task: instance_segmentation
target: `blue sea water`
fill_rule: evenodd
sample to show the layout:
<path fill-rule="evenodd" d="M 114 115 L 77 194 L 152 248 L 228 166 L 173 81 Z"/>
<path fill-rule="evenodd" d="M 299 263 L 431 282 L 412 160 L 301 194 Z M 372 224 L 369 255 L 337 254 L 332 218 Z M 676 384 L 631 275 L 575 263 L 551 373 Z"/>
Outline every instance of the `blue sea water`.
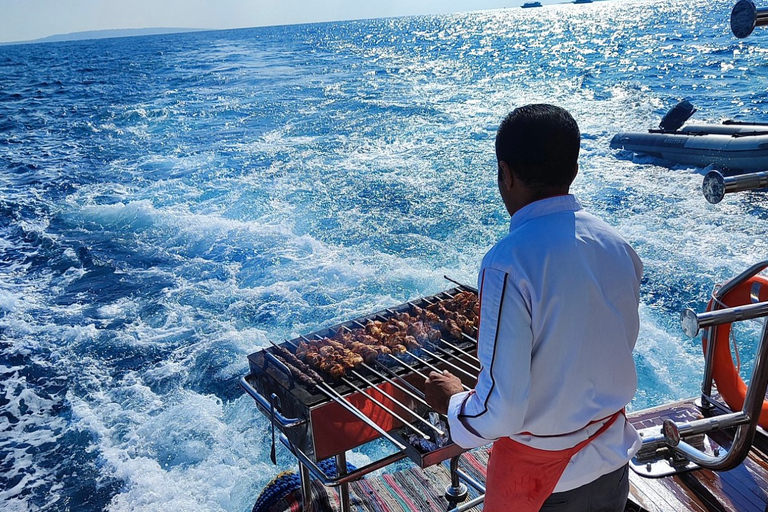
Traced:
<path fill-rule="evenodd" d="M 645 261 L 640 332 L 636 353 L 640 382 L 633 410 L 697 394 L 703 365 L 699 340 L 685 339 L 677 319 L 684 306 L 702 309 L 713 286 L 768 256 L 766 196 L 756 193 L 728 196 L 720 205 L 708 205 L 699 192 L 705 169 L 677 166 L 608 149 L 614 132 L 654 127 L 666 110 L 685 97 L 698 106 L 698 121 L 745 120 L 768 122 L 768 38 L 758 30 L 750 39 L 736 41 L 727 28 L 732 1 L 629 1 L 454 14 L 88 41 L 0 47 L 0 508 L 11 511 L 46 510 L 247 511 L 266 483 L 295 460 L 280 446 L 277 467 L 269 462 L 268 423 L 236 383 L 247 371 L 246 355 L 276 341 L 448 288 L 444 275 L 472 284 L 481 256 L 507 228 L 507 216 L 496 194 L 493 139 L 498 122 L 512 107 L 531 102 L 552 102 L 570 109 L 583 131 L 580 173 L 573 187 L 586 208 L 620 229 Z M 742 358 L 748 368 L 755 327 L 744 334 Z M 376 453 L 362 452 L 351 457 L 360 464 Z"/>

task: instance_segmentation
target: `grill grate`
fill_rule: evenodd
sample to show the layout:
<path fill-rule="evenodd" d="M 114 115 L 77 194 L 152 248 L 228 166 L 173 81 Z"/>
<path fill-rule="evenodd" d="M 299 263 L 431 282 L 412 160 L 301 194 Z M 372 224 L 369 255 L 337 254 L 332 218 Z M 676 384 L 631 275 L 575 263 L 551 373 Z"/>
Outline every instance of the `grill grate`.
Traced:
<path fill-rule="evenodd" d="M 423 383 L 429 372 L 447 369 L 461 378 L 467 390 L 472 387 L 480 370 L 473 325 L 459 321 L 453 309 L 458 300 L 466 300 L 476 318 L 476 295 L 474 290 L 461 286 L 433 296 L 423 298 L 292 339 L 250 355 L 251 374 L 245 379 L 259 395 L 257 402 L 276 427 L 283 431 L 293 448 L 315 461 L 347 451 L 378 437 L 385 438 L 423 467 L 444 460 L 459 449 L 454 444 L 447 449 L 435 446 L 434 450 L 423 448 L 438 439 L 446 437 L 445 425 L 427 419 L 437 414 L 429 408 L 424 398 Z M 353 340 L 374 332 L 373 326 L 379 328 L 400 322 L 408 316 L 418 319 L 420 311 L 430 311 L 437 334 L 422 336 L 407 352 L 385 354 L 368 358 L 335 374 L 335 379 L 316 360 L 297 358 L 308 347 L 316 347 L 330 340 Z"/>

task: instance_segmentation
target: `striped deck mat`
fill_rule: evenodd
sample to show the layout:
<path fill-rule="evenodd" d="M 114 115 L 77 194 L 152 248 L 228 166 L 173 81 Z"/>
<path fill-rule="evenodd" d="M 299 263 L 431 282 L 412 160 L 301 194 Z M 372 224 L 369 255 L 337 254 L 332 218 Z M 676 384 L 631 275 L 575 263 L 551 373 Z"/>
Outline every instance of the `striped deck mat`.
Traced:
<path fill-rule="evenodd" d="M 349 484 L 350 502 L 350 509 L 357 512 L 377 512 L 426 511 L 445 512 L 448 508 L 448 503 L 444 496 L 445 489 L 450 483 L 449 460 L 424 470 L 414 467 L 402 471 L 367 477 Z M 476 481 L 484 483 L 488 458 L 488 448 L 480 448 L 461 455 L 459 467 Z M 338 494 L 336 488 L 327 488 L 315 481 L 313 485 L 313 502 L 315 511 L 330 512 L 339 512 L 341 508 Z M 299 490 L 293 490 L 268 508 L 254 507 L 254 512 L 301 512 L 301 496 Z M 478 492 L 468 485 L 469 495 L 467 501 L 478 496 Z M 475 507 L 471 511 L 480 511 L 482 507 Z"/>

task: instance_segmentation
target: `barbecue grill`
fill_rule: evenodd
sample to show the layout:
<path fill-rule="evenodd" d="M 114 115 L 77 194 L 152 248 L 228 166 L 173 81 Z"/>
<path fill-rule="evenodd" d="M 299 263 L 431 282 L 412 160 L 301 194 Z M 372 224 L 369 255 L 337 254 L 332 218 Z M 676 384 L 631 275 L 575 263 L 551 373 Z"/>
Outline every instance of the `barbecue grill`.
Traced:
<path fill-rule="evenodd" d="M 448 370 L 460 378 L 466 389 L 473 389 L 480 369 L 475 332 L 440 331 L 439 339 L 421 342 L 404 353 L 384 355 L 347 370 L 339 379 L 324 378 L 321 382 L 308 376 L 295 356 L 299 344 L 335 337 L 339 332 L 360 333 L 370 321 L 386 322 L 402 314 L 447 304 L 460 294 L 477 294 L 474 288 L 457 283 L 454 288 L 348 321 L 265 348 L 248 356 L 250 373 L 240 380 L 241 386 L 253 397 L 260 409 L 272 422 L 272 458 L 274 463 L 276 428 L 280 431 L 280 440 L 298 458 L 305 506 L 309 506 L 310 473 L 326 485 L 341 486 L 342 510 L 348 509 L 346 483 L 407 457 L 422 469 L 451 458 L 452 483 L 445 496 L 451 502 L 460 502 L 466 495 L 466 487 L 459 482 L 459 476 L 467 478 L 458 467 L 458 457 L 464 450 L 450 440 L 445 419 L 429 408 L 424 398 L 424 381 L 430 371 Z M 379 438 L 386 439 L 393 447 L 393 453 L 350 473 L 346 473 L 346 452 Z M 338 473 L 332 476 L 322 470 L 317 463 L 335 456 Z M 483 490 L 481 485 L 470 481 L 471 485 Z"/>

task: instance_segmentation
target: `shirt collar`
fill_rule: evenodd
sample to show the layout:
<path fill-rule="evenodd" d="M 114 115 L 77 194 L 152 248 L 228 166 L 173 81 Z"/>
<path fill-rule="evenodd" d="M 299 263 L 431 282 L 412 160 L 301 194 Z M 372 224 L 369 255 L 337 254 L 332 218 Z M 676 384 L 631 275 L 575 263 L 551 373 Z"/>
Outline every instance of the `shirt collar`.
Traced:
<path fill-rule="evenodd" d="M 532 202 L 517 211 L 511 218 L 510 225 L 510 232 L 530 220 L 539 217 L 555 213 L 570 211 L 573 212 L 581 210 L 581 205 L 574 195 L 568 194 L 566 195 L 554 196 Z"/>

